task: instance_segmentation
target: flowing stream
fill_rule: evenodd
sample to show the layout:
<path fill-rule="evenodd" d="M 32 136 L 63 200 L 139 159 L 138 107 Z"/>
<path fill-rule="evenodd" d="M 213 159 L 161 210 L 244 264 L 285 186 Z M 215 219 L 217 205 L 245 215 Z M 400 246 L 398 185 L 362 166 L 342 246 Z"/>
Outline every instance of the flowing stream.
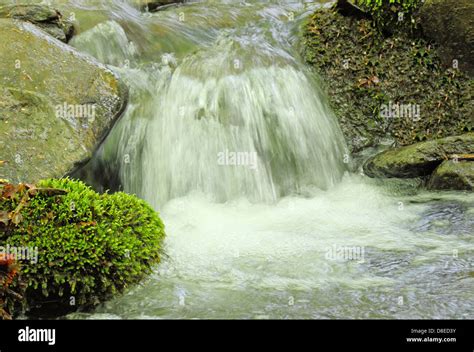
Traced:
<path fill-rule="evenodd" d="M 298 54 L 298 31 L 303 20 L 326 1 L 207 1 L 169 7 L 153 14 L 140 12 L 133 1 L 117 0 L 110 2 L 74 0 L 60 5 L 74 12 L 81 31 L 70 44 L 118 71 L 130 88 L 129 106 L 88 167 L 88 181 L 118 187 L 144 198 L 160 212 L 166 226 L 165 256 L 152 275 L 140 285 L 89 313 L 73 313 L 71 318 L 474 318 L 474 201 L 471 193 L 432 193 L 420 190 L 416 181 L 372 180 L 357 172 L 349 172 L 347 149 L 335 117 L 329 108 L 318 78 L 301 60 Z"/>

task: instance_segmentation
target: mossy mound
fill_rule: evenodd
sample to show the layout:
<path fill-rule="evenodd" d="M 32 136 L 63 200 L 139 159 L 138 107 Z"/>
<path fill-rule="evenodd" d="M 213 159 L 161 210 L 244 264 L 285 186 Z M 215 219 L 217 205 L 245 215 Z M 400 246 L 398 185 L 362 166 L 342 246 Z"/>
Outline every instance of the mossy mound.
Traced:
<path fill-rule="evenodd" d="M 67 311 L 94 306 L 142 279 L 151 270 L 151 266 L 159 261 L 162 241 L 165 235 L 164 226 L 156 212 L 144 201 L 134 196 L 123 193 L 99 194 L 81 182 L 68 179 L 50 180 L 41 181 L 35 186 L 21 184 L 17 186 L 5 185 L 1 188 L 0 209 L 8 213 L 9 222 L 0 224 L 0 245 L 32 249 L 37 247 L 38 252 L 37 260 L 20 260 L 21 281 L 26 285 L 25 295 L 28 309 L 40 306 L 44 307 L 47 301 L 53 307 Z"/>
<path fill-rule="evenodd" d="M 309 19 L 304 29 L 303 48 L 304 59 L 313 66 L 322 77 L 326 85 L 332 107 L 339 119 L 341 127 L 353 152 L 368 146 L 376 145 L 378 141 L 387 137 L 394 138 L 398 145 L 408 145 L 416 142 L 460 134 L 474 130 L 474 81 L 459 69 L 442 66 L 436 46 L 422 38 L 415 39 L 404 33 L 398 33 L 386 38 L 374 25 L 373 21 L 365 19 L 358 20 L 340 15 L 330 9 L 316 11 Z M 387 117 L 380 113 L 384 107 L 398 106 L 397 104 L 419 108 L 419 114 L 410 114 Z"/>

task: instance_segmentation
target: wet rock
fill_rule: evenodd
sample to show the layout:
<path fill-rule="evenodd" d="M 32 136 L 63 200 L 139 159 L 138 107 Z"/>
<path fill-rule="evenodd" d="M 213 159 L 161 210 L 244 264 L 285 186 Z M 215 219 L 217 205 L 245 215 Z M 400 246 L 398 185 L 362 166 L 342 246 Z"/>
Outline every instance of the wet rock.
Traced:
<path fill-rule="evenodd" d="M 187 2 L 184 0 L 160 0 L 156 1 L 152 0 L 153 1 L 144 0 L 146 1 L 140 1 L 141 8 L 145 10 L 146 9 L 151 12 L 158 11 L 161 7 L 174 4 Z"/>
<path fill-rule="evenodd" d="M 387 150 L 367 160 L 364 166 L 364 172 L 371 177 L 390 177 L 407 178 L 424 176 L 429 175 L 445 160 L 449 158 L 456 158 L 456 155 L 470 154 L 474 153 L 474 133 L 470 132 L 463 135 L 423 142 L 403 147 Z"/>
<path fill-rule="evenodd" d="M 474 190 L 474 161 L 452 160 L 447 160 L 437 167 L 433 174 L 432 174 L 428 183 L 428 188 L 436 190 Z"/>
<path fill-rule="evenodd" d="M 96 147 L 106 135 L 126 105 L 127 89 L 112 72 L 89 56 L 84 55 L 46 34 L 31 23 L 7 19 L 0 19 L 0 60 L 2 64 L 0 68 L 0 94 L 2 98 L 0 102 L 0 160 L 6 161 L 0 168 L 0 177 L 15 182 L 33 182 L 44 178 L 64 176 L 89 159 Z"/>
<path fill-rule="evenodd" d="M 474 74 L 474 1 L 470 0 L 426 0 L 420 11 L 420 16 L 422 20 L 422 27 L 426 36 L 440 45 L 439 51 L 442 59 L 446 65 L 452 67 L 453 60 L 457 60 L 460 68 L 467 71 L 472 77 Z"/>
<path fill-rule="evenodd" d="M 9 5 L 0 7 L 0 18 L 11 18 L 30 22 L 41 28 L 43 30 L 57 39 L 67 43 L 70 40 L 74 33 L 74 25 L 69 21 L 64 19 L 59 11 L 48 6 L 31 4 L 23 4 L 19 5 Z"/>

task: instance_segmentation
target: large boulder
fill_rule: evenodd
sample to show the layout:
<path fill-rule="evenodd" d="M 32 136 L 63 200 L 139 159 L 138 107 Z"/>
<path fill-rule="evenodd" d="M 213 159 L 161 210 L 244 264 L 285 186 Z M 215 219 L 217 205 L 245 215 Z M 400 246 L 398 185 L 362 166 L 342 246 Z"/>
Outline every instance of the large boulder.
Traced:
<path fill-rule="evenodd" d="M 430 178 L 427 188 L 441 190 L 474 190 L 474 161 L 454 160 L 448 160 L 443 162 L 440 166 L 438 166 Z"/>
<path fill-rule="evenodd" d="M 420 15 L 422 22 L 422 27 L 426 36 L 440 45 L 439 50 L 442 59 L 446 65 L 453 66 L 453 60 L 457 60 L 460 68 L 474 76 L 474 0 L 426 0 L 420 11 Z"/>
<path fill-rule="evenodd" d="M 73 171 L 76 167 L 89 159 L 97 146 L 104 138 L 126 106 L 127 90 L 115 74 L 89 56 L 82 55 L 74 49 L 39 30 L 31 23 L 7 19 L 0 19 L 0 41 L 2 45 L 0 52 L 0 78 L 0 93 L 2 97 L 0 104 L 0 122 L 1 126 L 0 151 L 0 178 L 5 178 L 13 182 L 34 182 L 43 178 L 60 177 Z"/>
<path fill-rule="evenodd" d="M 474 153 L 474 132 L 470 132 L 459 136 L 453 136 L 441 139 L 423 142 L 403 147 L 387 150 L 367 160 L 364 166 L 364 172 L 371 177 L 387 177 L 410 178 L 429 175 L 445 160 L 458 157 L 462 155 Z"/>
<path fill-rule="evenodd" d="M 32 4 L 21 4 L 19 5 L 12 5 L 0 6 L 0 18 L 11 18 L 30 22 L 41 28 L 43 30 L 57 39 L 67 43 L 74 33 L 74 28 L 73 23 L 63 18 L 63 17 L 59 11 L 48 6 Z"/>
<path fill-rule="evenodd" d="M 106 21 L 110 19 L 110 11 L 111 1 L 107 6 L 107 1 L 90 1 L 86 3 L 84 0 L 79 1 L 63 0 L 0 0 L 0 6 L 12 5 L 13 2 L 17 5 L 40 5 L 43 7 L 52 7 L 55 11 L 60 13 L 60 21 L 61 23 L 74 28 L 73 37 L 95 26 L 99 23 Z M 28 21 L 39 26 L 40 22 Z M 45 5 L 46 2 L 50 5 Z"/>

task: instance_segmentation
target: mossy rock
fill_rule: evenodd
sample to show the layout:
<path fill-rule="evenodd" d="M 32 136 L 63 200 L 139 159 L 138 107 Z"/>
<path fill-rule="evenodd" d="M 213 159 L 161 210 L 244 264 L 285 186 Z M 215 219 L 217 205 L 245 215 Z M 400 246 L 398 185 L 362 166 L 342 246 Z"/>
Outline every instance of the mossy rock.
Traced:
<path fill-rule="evenodd" d="M 470 191 L 474 190 L 474 161 L 451 160 L 447 160 L 437 167 L 433 174 L 432 174 L 428 183 L 428 188 L 435 190 L 466 190 Z"/>
<path fill-rule="evenodd" d="M 7 227 L 0 227 L 0 245 L 38 249 L 37 263 L 33 260 L 20 261 L 20 279 L 26 287 L 24 290 L 28 309 L 33 310 L 38 307 L 54 309 L 49 314 L 91 307 L 109 298 L 141 280 L 160 259 L 162 241 L 165 235 L 164 226 L 157 213 L 144 201 L 135 196 L 123 193 L 99 194 L 81 182 L 68 179 L 51 179 L 40 181 L 35 187 L 22 185 L 12 196 L 0 197 L 0 208 L 12 213 L 16 210 L 19 215 L 16 222 L 10 221 Z M 18 208 L 22 199 L 24 204 Z"/>
<path fill-rule="evenodd" d="M 408 146 L 387 150 L 367 160 L 364 166 L 364 172 L 371 177 L 386 177 L 409 178 L 424 176 L 429 175 L 434 171 L 437 166 L 450 157 L 454 157 L 457 155 L 470 154 L 474 153 L 474 133 L 468 133 L 458 136 L 454 136 L 441 139 L 418 143 Z"/>
<path fill-rule="evenodd" d="M 328 94 L 331 106 L 337 116 L 351 152 L 357 153 L 369 146 L 376 146 L 392 139 L 398 145 L 410 145 L 417 142 L 458 135 L 474 130 L 474 81 L 461 70 L 443 67 L 437 46 L 421 37 L 414 38 L 407 33 L 399 32 L 390 37 L 383 36 L 370 20 L 359 20 L 343 16 L 335 11 L 320 9 L 310 16 L 303 28 L 302 49 L 303 58 L 322 76 L 322 83 Z M 419 106 L 419 118 L 404 116 L 388 118 L 381 114 L 383 107 L 390 104 L 414 104 Z"/>
<path fill-rule="evenodd" d="M 43 178 L 61 177 L 76 169 L 78 165 L 88 160 L 97 146 L 105 137 L 126 106 L 127 98 L 127 90 L 115 74 L 89 56 L 81 54 L 74 49 L 52 38 L 29 23 L 8 19 L 0 19 L 0 41 L 2 45 L 0 52 L 0 75 L 3 79 L 0 83 L 0 92 L 2 99 L 0 105 L 1 117 L 0 160 L 7 161 L 0 169 L 0 177 L 15 183 L 22 182 L 33 183 Z"/>
<path fill-rule="evenodd" d="M 55 38 L 64 42 L 68 42 L 73 35 L 74 31 L 74 26 L 70 21 L 63 19 L 61 13 L 57 10 L 45 5 L 29 4 L 17 4 L 13 5 L 0 6 L 0 18 L 11 18 L 30 22 L 36 25 Z"/>
<path fill-rule="evenodd" d="M 64 152 L 69 151 L 73 156 L 76 152 L 75 147 L 80 141 L 73 128 L 71 128 L 66 120 L 59 119 L 54 123 L 44 123 L 55 116 L 54 107 L 44 95 L 29 91 L 0 86 L 0 93 L 2 97 L 0 104 L 0 123 L 2 127 L 2 134 L 9 137 L 5 140 L 0 141 L 2 148 L 2 157 L 9 161 L 0 170 L 0 174 L 6 174 L 7 178 L 15 179 L 14 171 L 9 166 L 22 168 L 25 162 L 27 163 L 28 174 L 24 174 L 25 179 L 34 179 L 36 174 L 43 174 L 47 169 L 49 173 L 61 175 L 65 171 L 62 164 L 57 161 L 64 158 Z M 5 151 L 14 152 L 10 144 L 14 145 L 18 149 L 16 154 L 9 154 Z M 6 172 L 2 169 L 11 170 Z"/>
<path fill-rule="evenodd" d="M 19 19 L 32 22 L 49 22 L 56 21 L 60 19 L 60 13 L 48 6 L 37 5 L 33 4 L 29 5 L 25 4 L 19 5 L 8 5 L 0 7 L 0 17 L 7 18 L 12 18 Z"/>
<path fill-rule="evenodd" d="M 53 5 L 50 5 L 62 15 L 61 19 L 61 23 L 67 25 L 73 25 L 74 29 L 74 36 L 93 27 L 99 23 L 109 20 L 109 13 L 106 8 L 99 8 L 96 6 L 77 6 L 74 1 L 66 0 L 54 0 Z M 16 5 L 39 5 L 44 6 L 45 0 L 0 0 L 0 6 L 11 6 L 13 1 Z"/>
<path fill-rule="evenodd" d="M 420 11 L 420 16 L 422 20 L 422 27 L 425 35 L 439 44 L 439 49 L 443 62 L 448 66 L 453 67 L 453 60 L 457 60 L 460 68 L 466 70 L 471 76 L 474 76 L 474 1 L 470 0 L 426 0 Z"/>

